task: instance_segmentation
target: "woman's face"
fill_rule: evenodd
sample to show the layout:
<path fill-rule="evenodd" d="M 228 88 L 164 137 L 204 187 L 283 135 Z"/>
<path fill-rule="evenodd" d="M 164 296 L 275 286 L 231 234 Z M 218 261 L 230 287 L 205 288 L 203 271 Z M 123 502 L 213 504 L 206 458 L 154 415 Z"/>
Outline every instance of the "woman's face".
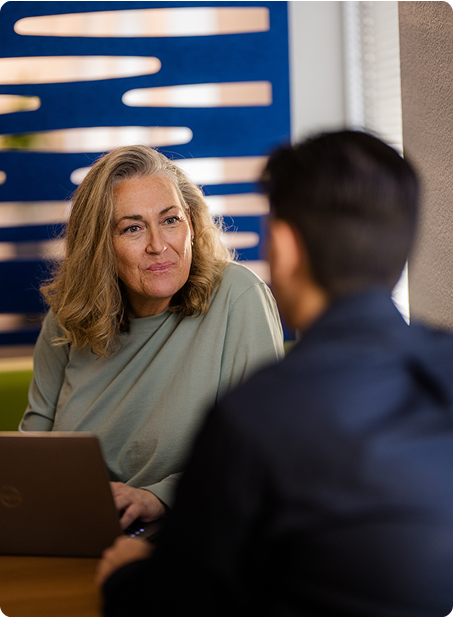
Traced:
<path fill-rule="evenodd" d="M 114 216 L 113 244 L 116 255 L 118 275 L 124 286 L 129 302 L 128 311 L 129 317 L 143 317 L 159 314 L 167 308 L 173 295 L 187 282 L 192 261 L 191 239 L 193 232 L 192 224 L 181 203 L 173 183 L 165 176 L 150 176 L 125 180 L 116 186 L 114 190 L 115 211 Z"/>

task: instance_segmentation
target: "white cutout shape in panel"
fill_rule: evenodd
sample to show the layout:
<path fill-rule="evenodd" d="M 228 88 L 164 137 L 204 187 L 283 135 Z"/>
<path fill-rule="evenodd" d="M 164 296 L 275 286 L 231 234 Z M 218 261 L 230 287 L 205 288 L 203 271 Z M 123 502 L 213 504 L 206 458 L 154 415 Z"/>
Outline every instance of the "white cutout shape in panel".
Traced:
<path fill-rule="evenodd" d="M 211 213 L 215 215 L 236 216 L 259 216 L 269 214 L 269 203 L 265 196 L 253 193 L 249 194 L 220 195 L 208 196 L 205 198 Z"/>
<path fill-rule="evenodd" d="M 19 112 L 36 111 L 41 105 L 41 101 L 39 97 L 34 96 L 30 97 L 15 95 L 6 95 L 0 94 L 0 114 Z"/>
<path fill-rule="evenodd" d="M 4 227 L 43 224 L 52 224 L 65 222 L 70 212 L 71 202 L 61 201 L 53 201 L 49 202 L 0 202 L 0 227 Z"/>
<path fill-rule="evenodd" d="M 0 58 L 0 83 L 5 85 L 22 84 L 57 83 L 119 78 L 144 75 L 157 73 L 161 67 L 160 59 L 153 57 L 92 56 L 66 56 L 64 57 L 36 57 Z"/>
<path fill-rule="evenodd" d="M 267 106 L 272 104 L 272 87 L 269 81 L 253 82 L 221 83 L 170 86 L 129 90 L 123 95 L 122 100 L 125 105 L 135 107 L 218 107 L 241 106 Z"/>
<path fill-rule="evenodd" d="M 204 36 L 209 35 L 260 32 L 269 30 L 269 12 L 266 7 L 196 7 L 126 10 L 29 17 L 19 20 L 13 28 L 18 35 L 73 37 L 152 37 L 175 36 Z"/>
<path fill-rule="evenodd" d="M 14 149 L 41 152 L 104 152 L 109 151 L 116 147 L 141 143 L 155 147 L 181 144 L 190 142 L 193 136 L 192 131 L 186 127 L 94 127 L 90 128 L 76 128 L 51 131 L 44 131 L 28 135 L 0 135 L 0 150 L 10 150 Z"/>
<path fill-rule="evenodd" d="M 190 178 L 197 185 L 211 184 L 253 182 L 257 181 L 265 164 L 267 157 L 232 157 L 230 158 L 211 158 L 189 159 L 177 159 L 173 162 L 178 165 Z M 90 167 L 75 169 L 70 176 L 71 181 L 75 184 L 80 184 L 89 171 Z"/>

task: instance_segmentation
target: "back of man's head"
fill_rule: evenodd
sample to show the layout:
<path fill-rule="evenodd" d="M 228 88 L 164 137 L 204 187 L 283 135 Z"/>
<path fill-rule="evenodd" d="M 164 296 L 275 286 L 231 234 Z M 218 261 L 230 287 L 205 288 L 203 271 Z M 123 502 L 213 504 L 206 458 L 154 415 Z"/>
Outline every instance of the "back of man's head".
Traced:
<path fill-rule="evenodd" d="M 415 233 L 418 199 L 418 183 L 415 171 L 396 151 L 375 137 L 362 132 L 345 131 L 323 134 L 297 145 L 279 149 L 270 158 L 263 174 L 263 186 L 270 199 L 272 215 L 289 223 L 300 235 L 305 245 L 315 280 L 332 298 L 367 287 L 382 287 L 390 291 L 398 280 L 407 258 Z"/>

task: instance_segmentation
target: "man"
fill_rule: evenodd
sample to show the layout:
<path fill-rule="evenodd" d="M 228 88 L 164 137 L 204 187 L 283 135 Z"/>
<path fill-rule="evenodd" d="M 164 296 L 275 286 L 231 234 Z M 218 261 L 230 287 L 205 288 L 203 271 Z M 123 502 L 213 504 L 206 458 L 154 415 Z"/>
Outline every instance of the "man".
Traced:
<path fill-rule="evenodd" d="M 405 323 L 391 301 L 391 293 L 405 263 L 415 233 L 418 187 L 414 170 L 395 151 L 370 135 L 348 131 L 328 134 L 276 152 L 269 161 L 262 179 L 271 203 L 269 258 L 274 292 L 286 322 L 301 332 L 300 339 L 283 362 L 261 371 L 215 406 L 198 438 L 168 527 L 152 558 L 138 541 L 121 541 L 104 556 L 98 579 L 103 583 L 106 617 L 122 615 L 178 615 L 191 612 L 204 616 L 370 616 L 406 617 L 447 615 L 453 604 L 453 337 Z M 112 574 L 116 567 L 131 562 Z"/>

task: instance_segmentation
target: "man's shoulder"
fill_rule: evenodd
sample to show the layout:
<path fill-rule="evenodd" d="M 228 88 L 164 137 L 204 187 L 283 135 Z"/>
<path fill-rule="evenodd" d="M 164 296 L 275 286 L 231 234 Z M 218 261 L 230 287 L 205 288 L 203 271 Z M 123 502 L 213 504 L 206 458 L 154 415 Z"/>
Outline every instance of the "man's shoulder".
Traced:
<path fill-rule="evenodd" d="M 386 414 L 396 412 L 404 406 L 410 409 L 415 396 L 425 401 L 426 409 L 443 405 L 453 412 L 453 368 L 453 335 L 420 327 L 406 330 L 414 346 L 399 349 L 396 343 L 379 342 L 351 343 L 347 341 L 325 341 L 319 345 L 307 344 L 302 340 L 296 344 L 282 361 L 259 371 L 243 385 L 227 395 L 224 400 L 226 413 L 242 426 L 250 425 L 251 429 L 267 423 L 269 427 L 294 426 L 302 427 L 309 434 L 323 424 L 337 427 L 341 425 L 346 432 L 354 425 L 379 423 Z"/>
<path fill-rule="evenodd" d="M 266 410 L 270 410 L 270 415 L 273 416 L 273 410 L 282 408 L 280 406 L 294 390 L 303 391 L 309 382 L 304 377 L 304 367 L 300 366 L 299 371 L 287 357 L 282 360 L 260 369 L 250 377 L 247 381 L 226 394 L 221 402 L 226 414 L 239 419 L 246 417 L 251 418 L 257 414 L 261 416 Z M 297 374 L 297 380 L 292 379 Z"/>

